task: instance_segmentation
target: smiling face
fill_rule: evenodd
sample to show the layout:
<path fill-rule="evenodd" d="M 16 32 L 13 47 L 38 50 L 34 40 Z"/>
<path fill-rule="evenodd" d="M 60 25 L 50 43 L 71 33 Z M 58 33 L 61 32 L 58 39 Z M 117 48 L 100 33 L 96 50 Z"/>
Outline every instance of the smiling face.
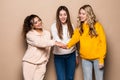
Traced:
<path fill-rule="evenodd" d="M 37 29 L 41 29 L 42 27 L 42 21 L 37 17 L 35 17 L 33 21 L 33 28 Z"/>
<path fill-rule="evenodd" d="M 79 17 L 82 22 L 86 22 L 87 20 L 87 14 L 85 10 L 83 9 L 81 9 L 79 13 Z"/>
<path fill-rule="evenodd" d="M 67 14 L 65 10 L 61 10 L 59 13 L 59 18 L 62 24 L 65 24 L 67 20 Z"/>

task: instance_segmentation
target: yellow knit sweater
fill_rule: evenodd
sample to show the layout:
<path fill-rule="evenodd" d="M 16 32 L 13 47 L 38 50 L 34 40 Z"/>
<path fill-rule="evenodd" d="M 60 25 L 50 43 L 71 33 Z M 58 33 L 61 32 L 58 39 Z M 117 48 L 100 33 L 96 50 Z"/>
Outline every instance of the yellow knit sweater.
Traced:
<path fill-rule="evenodd" d="M 67 47 L 69 48 L 76 44 L 76 43 L 80 41 L 80 57 L 84 59 L 92 60 L 97 59 L 99 60 L 99 64 L 104 64 L 104 60 L 106 52 L 106 39 L 105 34 L 103 28 L 101 24 L 97 22 L 95 25 L 95 28 L 98 35 L 97 37 L 93 37 L 91 38 L 89 34 L 89 28 L 87 24 L 85 22 L 83 25 L 83 31 L 84 31 L 82 35 L 80 35 L 79 30 L 79 28 L 76 28 L 74 31 L 74 33 L 70 41 L 68 42 Z"/>

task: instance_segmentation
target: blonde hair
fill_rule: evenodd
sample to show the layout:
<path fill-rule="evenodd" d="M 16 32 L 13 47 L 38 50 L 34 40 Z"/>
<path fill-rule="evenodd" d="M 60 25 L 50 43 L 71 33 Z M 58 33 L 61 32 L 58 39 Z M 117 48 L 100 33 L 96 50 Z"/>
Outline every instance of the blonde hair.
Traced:
<path fill-rule="evenodd" d="M 87 15 L 87 23 L 89 26 L 89 34 L 92 38 L 93 36 L 97 37 L 98 35 L 96 31 L 94 26 L 97 21 L 96 17 L 91 6 L 89 5 L 84 5 L 79 9 L 79 13 L 81 9 L 85 10 L 85 11 Z M 81 22 L 79 18 L 79 23 L 80 31 L 81 35 L 83 32 L 83 23 L 82 20 Z"/>

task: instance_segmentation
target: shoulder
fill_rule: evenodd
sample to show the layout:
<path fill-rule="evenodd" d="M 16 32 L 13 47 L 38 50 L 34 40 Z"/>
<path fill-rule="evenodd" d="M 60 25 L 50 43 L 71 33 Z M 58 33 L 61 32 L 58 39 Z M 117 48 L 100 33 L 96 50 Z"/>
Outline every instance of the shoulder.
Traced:
<path fill-rule="evenodd" d="M 75 31 L 79 31 L 80 29 L 81 28 L 77 27 L 76 26 Z"/>
<path fill-rule="evenodd" d="M 53 23 L 51 26 L 51 28 L 55 28 L 56 27 L 56 23 Z"/>
<path fill-rule="evenodd" d="M 31 37 L 36 36 L 36 33 L 32 30 L 28 31 L 28 33 L 26 34 L 26 38 L 33 38 Z"/>
<path fill-rule="evenodd" d="M 74 29 L 74 33 L 79 33 L 80 29 L 81 28 L 77 27 Z"/>
<path fill-rule="evenodd" d="M 98 29 L 103 27 L 101 23 L 100 22 L 96 22 L 95 24 L 95 28 Z"/>
<path fill-rule="evenodd" d="M 44 32 L 43 36 L 47 36 L 45 37 L 49 38 L 51 37 L 51 34 L 49 30 L 44 29 L 43 32 Z"/>
<path fill-rule="evenodd" d="M 51 31 L 56 31 L 57 30 L 56 25 L 56 23 L 53 23 L 51 27 Z"/>
<path fill-rule="evenodd" d="M 45 32 L 43 33 L 50 34 L 50 31 L 49 31 L 45 29 L 43 31 Z"/>
<path fill-rule="evenodd" d="M 104 30 L 104 29 L 101 23 L 100 22 L 96 22 L 95 27 L 97 32 L 105 31 Z"/>
<path fill-rule="evenodd" d="M 35 31 L 31 30 L 29 31 L 28 31 L 26 35 L 33 35 L 35 33 L 33 32 Z"/>
<path fill-rule="evenodd" d="M 103 25 L 99 22 L 96 22 L 95 25 L 95 27 L 100 26 L 101 26 Z"/>

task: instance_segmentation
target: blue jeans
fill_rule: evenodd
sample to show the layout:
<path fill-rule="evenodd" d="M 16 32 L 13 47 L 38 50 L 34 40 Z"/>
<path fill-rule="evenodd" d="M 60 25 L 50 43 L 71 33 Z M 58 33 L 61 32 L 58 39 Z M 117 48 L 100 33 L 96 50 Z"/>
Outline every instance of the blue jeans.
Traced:
<path fill-rule="evenodd" d="M 54 60 L 57 77 L 57 80 L 74 80 L 74 76 L 76 63 L 76 57 L 75 52 L 74 52 L 70 54 L 60 55 L 54 55 Z"/>
<path fill-rule="evenodd" d="M 95 72 L 95 80 L 103 80 L 103 74 L 104 70 L 103 69 L 99 69 L 98 63 L 99 64 L 98 60 L 88 60 L 82 59 L 82 67 L 84 78 L 84 80 L 93 80 L 92 77 L 93 72 L 92 74 L 93 69 L 92 71 L 93 68 Z"/>

